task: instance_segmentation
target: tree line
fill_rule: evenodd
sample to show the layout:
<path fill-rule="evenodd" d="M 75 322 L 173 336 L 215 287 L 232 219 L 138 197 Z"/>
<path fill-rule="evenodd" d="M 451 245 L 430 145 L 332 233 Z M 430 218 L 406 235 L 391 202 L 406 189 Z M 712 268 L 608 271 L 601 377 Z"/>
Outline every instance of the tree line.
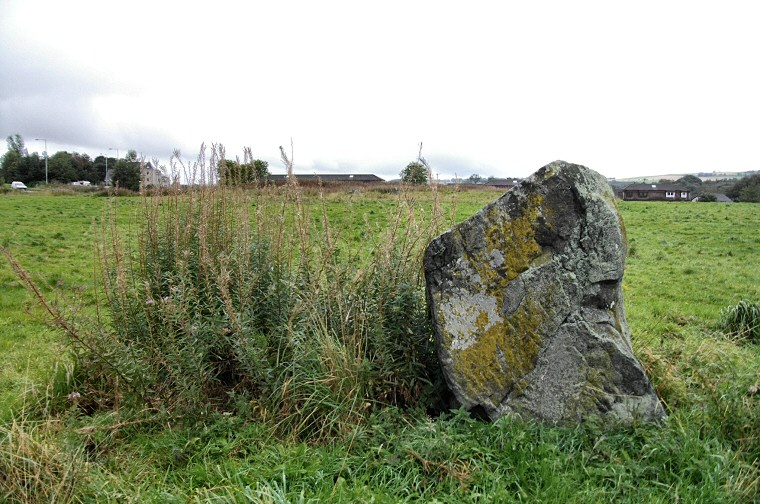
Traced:
<path fill-rule="evenodd" d="M 20 134 L 7 136 L 7 151 L 0 161 L 0 184 L 19 181 L 29 186 L 41 184 L 46 182 L 64 184 L 79 181 L 87 181 L 94 185 L 114 185 L 135 191 L 139 191 L 141 179 L 141 162 L 135 150 L 130 150 L 121 158 L 107 157 L 102 155 L 92 158 L 88 155 L 75 152 L 60 151 L 48 157 L 47 170 L 45 164 L 45 154 L 29 153 Z M 241 163 L 229 160 L 221 160 L 216 172 L 220 180 L 229 183 L 249 184 L 263 182 L 269 175 L 268 162 L 258 159 L 253 159 L 248 162 Z M 159 168 L 163 174 L 163 168 Z"/>
<path fill-rule="evenodd" d="M 60 151 L 48 157 L 46 166 L 45 152 L 41 155 L 36 152 L 29 154 L 21 135 L 16 134 L 7 137 L 7 151 L 0 162 L 0 183 L 9 183 L 13 181 L 20 181 L 27 185 L 32 186 L 47 182 L 65 184 L 77 181 L 87 181 L 94 185 L 102 185 L 106 183 L 107 170 L 110 171 L 110 183 L 134 190 L 139 190 L 140 170 L 137 154 L 134 150 L 129 150 L 123 158 L 108 157 L 101 155 L 93 158 L 86 154 L 74 152 Z"/>
<path fill-rule="evenodd" d="M 699 177 L 692 175 L 685 175 L 674 182 L 685 186 L 693 195 L 698 195 L 701 201 L 708 202 L 717 200 L 715 193 L 723 193 L 734 201 L 741 202 L 760 202 L 760 173 L 738 179 L 728 179 L 712 181 L 702 181 Z M 674 181 L 668 179 L 661 179 L 659 183 L 665 184 L 670 183 Z"/>

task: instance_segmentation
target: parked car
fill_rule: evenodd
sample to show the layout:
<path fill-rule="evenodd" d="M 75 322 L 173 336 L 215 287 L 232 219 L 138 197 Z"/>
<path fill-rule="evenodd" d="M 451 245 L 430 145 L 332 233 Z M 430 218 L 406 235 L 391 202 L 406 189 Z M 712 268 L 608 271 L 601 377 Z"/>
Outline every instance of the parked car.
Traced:
<path fill-rule="evenodd" d="M 12 189 L 22 190 L 26 190 L 28 189 L 26 185 L 22 182 L 18 181 L 13 181 L 11 184 Z"/>

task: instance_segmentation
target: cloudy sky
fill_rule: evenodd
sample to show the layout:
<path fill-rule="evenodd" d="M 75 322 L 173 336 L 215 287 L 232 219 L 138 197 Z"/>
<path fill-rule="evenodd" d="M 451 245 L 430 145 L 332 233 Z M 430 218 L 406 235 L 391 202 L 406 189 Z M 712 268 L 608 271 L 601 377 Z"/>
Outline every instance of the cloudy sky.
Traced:
<path fill-rule="evenodd" d="M 0 135 L 22 134 L 30 152 L 45 150 L 40 138 L 46 138 L 50 154 L 63 149 L 96 155 L 130 149 L 166 164 L 176 148 L 186 160 L 196 158 L 202 143 L 223 143 L 230 158 L 250 146 L 255 156 L 269 161 L 272 173 L 284 173 L 277 147 L 293 145 L 296 173 L 374 173 L 390 179 L 417 156 L 418 146 L 441 179 L 456 175 L 526 176 L 555 158 L 583 164 L 610 177 L 717 170 L 736 171 L 760 169 L 760 29 L 760 3 L 749 1 L 467 1 L 241 1 L 187 2 L 133 0 L 129 2 L 0 0 Z"/>

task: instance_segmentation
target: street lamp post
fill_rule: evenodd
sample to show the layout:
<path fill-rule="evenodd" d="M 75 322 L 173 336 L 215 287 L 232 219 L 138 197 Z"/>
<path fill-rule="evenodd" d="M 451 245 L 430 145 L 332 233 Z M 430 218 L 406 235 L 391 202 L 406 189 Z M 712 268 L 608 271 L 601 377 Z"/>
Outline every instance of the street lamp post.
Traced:
<path fill-rule="evenodd" d="M 44 141 L 45 149 L 45 183 L 47 186 L 48 182 L 48 156 L 46 139 L 44 138 L 35 138 L 36 141 Z"/>

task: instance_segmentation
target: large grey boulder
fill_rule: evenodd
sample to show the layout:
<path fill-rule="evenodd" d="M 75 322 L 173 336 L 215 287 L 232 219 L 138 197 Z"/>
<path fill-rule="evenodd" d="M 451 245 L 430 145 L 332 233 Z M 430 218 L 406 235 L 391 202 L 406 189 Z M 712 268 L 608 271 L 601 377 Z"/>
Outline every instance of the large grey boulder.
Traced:
<path fill-rule="evenodd" d="M 425 250 L 424 263 L 428 301 L 436 336 L 439 357 L 448 385 L 458 400 L 466 409 L 482 408 L 492 420 L 509 413 L 560 425 L 579 421 L 593 414 L 622 421 L 661 419 L 665 413 L 640 363 L 633 355 L 623 302 L 622 280 L 627 249 L 624 229 L 612 192 L 604 177 L 583 166 L 557 161 L 546 166 L 473 216 L 432 241 Z"/>

